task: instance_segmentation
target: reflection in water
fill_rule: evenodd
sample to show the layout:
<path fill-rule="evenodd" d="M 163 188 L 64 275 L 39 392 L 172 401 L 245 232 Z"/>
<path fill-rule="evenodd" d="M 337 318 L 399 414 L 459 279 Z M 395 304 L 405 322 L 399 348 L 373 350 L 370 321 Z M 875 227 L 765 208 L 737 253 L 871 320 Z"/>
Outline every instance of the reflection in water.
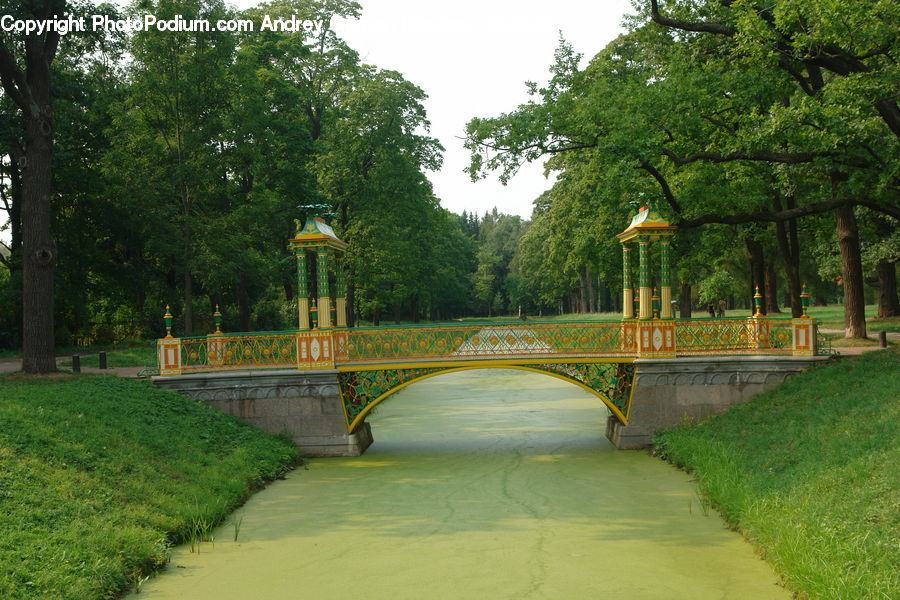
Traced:
<path fill-rule="evenodd" d="M 772 573 L 738 534 L 728 531 L 714 513 L 704 517 L 688 476 L 642 452 L 616 451 L 603 437 L 607 410 L 597 398 L 577 387 L 546 376 L 517 371 L 484 370 L 453 373 L 414 384 L 383 403 L 369 419 L 376 441 L 362 458 L 318 459 L 252 498 L 233 518 L 242 520 L 237 543 L 230 520 L 197 555 L 180 548 L 165 573 L 146 584 L 138 599 L 457 599 L 595 599 L 744 599 L 789 598 Z"/>

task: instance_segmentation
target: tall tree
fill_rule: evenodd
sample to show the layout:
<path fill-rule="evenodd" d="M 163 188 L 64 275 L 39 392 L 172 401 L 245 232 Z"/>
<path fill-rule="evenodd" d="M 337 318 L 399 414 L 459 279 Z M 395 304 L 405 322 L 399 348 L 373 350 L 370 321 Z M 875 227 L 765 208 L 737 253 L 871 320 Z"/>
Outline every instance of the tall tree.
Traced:
<path fill-rule="evenodd" d="M 156 230 L 156 235 L 148 236 L 179 276 L 184 300 L 184 334 L 193 333 L 195 284 L 198 256 L 197 239 L 204 234 L 205 222 L 200 217 L 210 215 L 214 202 L 223 192 L 220 165 L 223 140 L 223 116 L 229 100 L 228 68 L 232 62 L 236 39 L 234 33 L 192 31 L 170 32 L 142 31 L 134 35 L 129 49 L 133 56 L 129 94 L 116 109 L 116 135 L 113 140 L 113 151 L 108 158 L 108 170 L 118 181 L 124 202 L 135 204 L 135 211 L 143 215 L 146 227 Z M 150 11 L 159 18 L 205 19 L 213 22 L 231 15 L 221 0 L 159 0 L 140 5 L 140 13 Z"/>
<path fill-rule="evenodd" d="M 810 131 L 811 136 L 836 129 L 849 121 L 857 126 L 841 137 L 841 145 L 862 149 L 864 156 L 847 163 L 852 153 L 844 150 L 831 168 L 832 192 L 830 201 L 835 204 L 836 235 L 841 252 L 846 332 L 847 337 L 866 337 L 860 248 L 853 205 L 854 196 L 867 195 L 866 190 L 846 183 L 854 179 L 850 173 L 861 160 L 880 168 L 884 166 L 885 144 L 871 138 L 882 132 L 861 127 L 869 113 L 893 133 L 893 143 L 887 147 L 887 153 L 896 155 L 896 140 L 900 133 L 900 112 L 896 99 L 896 82 L 900 74 L 896 58 L 900 49 L 896 29 L 900 9 L 893 3 L 832 0 L 826 3 L 811 3 L 800 0 L 781 0 L 773 2 L 709 0 L 689 6 L 669 1 L 661 8 L 659 0 L 649 0 L 650 19 L 664 27 L 685 32 L 696 32 L 726 40 L 722 46 L 738 59 L 782 70 L 791 77 L 800 93 L 780 117 L 793 113 L 800 117 L 794 122 L 814 125 L 818 131 Z M 888 209 L 898 218 L 896 204 L 889 203 Z"/>
<path fill-rule="evenodd" d="M 23 153 L 20 159 L 21 177 L 22 290 L 23 322 L 23 371 L 31 373 L 46 373 L 55 371 L 53 296 L 53 270 L 56 259 L 56 249 L 51 234 L 52 157 L 53 153 L 54 123 L 51 101 L 51 65 L 59 47 L 60 35 L 56 29 L 39 34 L 35 31 L 21 39 L 10 40 L 0 33 L 0 78 L 5 92 L 19 109 L 24 141 Z M 4 3 L 4 12 L 20 18 L 45 21 L 56 15 L 66 15 L 66 0 L 45 0 L 41 2 Z"/>

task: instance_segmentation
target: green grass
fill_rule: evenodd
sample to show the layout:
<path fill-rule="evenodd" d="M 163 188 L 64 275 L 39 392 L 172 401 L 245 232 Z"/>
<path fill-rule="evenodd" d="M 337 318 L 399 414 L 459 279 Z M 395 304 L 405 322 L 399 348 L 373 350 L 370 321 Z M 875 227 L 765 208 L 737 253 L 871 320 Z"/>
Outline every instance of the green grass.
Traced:
<path fill-rule="evenodd" d="M 526 321 L 544 322 L 563 321 L 620 321 L 622 317 L 620 312 L 588 313 L 587 314 L 573 313 L 545 315 L 546 316 L 527 315 Z M 831 305 L 822 307 L 810 307 L 809 315 L 820 320 L 820 327 L 843 330 L 844 305 Z M 900 332 L 900 316 L 884 319 L 875 319 L 877 305 L 867 305 L 866 312 L 868 328 L 872 331 L 882 330 Z M 490 317 L 468 317 L 438 322 L 439 323 L 476 323 L 515 322 L 520 321 L 516 315 Z M 725 311 L 726 318 L 745 318 L 751 316 L 753 311 L 749 309 L 733 309 Z M 705 309 L 695 308 L 692 313 L 692 319 L 709 319 Z M 782 308 L 783 312 L 774 314 L 773 318 L 790 319 L 791 315 L 790 310 Z M 386 319 L 381 321 L 381 326 L 389 326 L 394 324 L 393 320 Z M 420 325 L 438 324 L 437 323 L 423 320 Z M 360 325 L 371 326 L 371 322 L 361 321 Z M 402 321 L 400 325 L 413 325 L 408 321 Z"/>
<path fill-rule="evenodd" d="M 832 334 L 819 334 L 827 340 L 831 342 L 831 346 L 835 348 L 865 347 L 870 348 L 878 348 L 880 344 L 877 338 L 873 336 L 865 339 L 859 338 L 847 338 L 842 334 Z M 887 342 L 889 346 L 900 345 L 900 341 L 888 337 Z"/>
<path fill-rule="evenodd" d="M 141 356 L 151 356 L 155 364 L 155 340 L 142 340 L 138 341 L 131 341 L 122 343 L 84 346 L 56 346 L 55 351 L 56 357 L 66 357 L 76 354 L 95 354 L 104 349 L 109 355 L 113 352 L 127 352 L 133 350 L 137 352 L 142 352 Z M 15 348 L 13 349 L 4 349 L 0 350 L 0 359 L 5 358 L 16 358 L 21 357 L 22 353 L 21 348 Z M 134 365 L 121 365 L 124 366 L 146 366 L 142 364 L 136 364 Z M 81 360 L 83 365 L 86 357 Z"/>
<path fill-rule="evenodd" d="M 844 309 L 843 305 L 832 305 L 821 307 L 810 307 L 809 314 L 820 321 L 819 325 L 821 328 L 843 330 L 844 328 Z M 876 319 L 877 306 L 873 304 L 865 306 L 865 312 L 868 332 L 877 331 L 900 332 L 900 317 L 892 317 L 881 319 Z"/>
<path fill-rule="evenodd" d="M 154 341 L 145 345 L 107 351 L 107 366 L 110 368 L 133 367 L 155 367 L 157 363 L 156 345 Z M 99 367 L 99 354 L 91 354 L 80 357 L 80 365 L 83 367 L 91 367 L 95 368 Z M 71 367 L 71 359 L 59 362 L 59 366 L 66 367 Z"/>
<path fill-rule="evenodd" d="M 885 599 L 900 597 L 900 546 L 896 543 L 900 536 L 900 375 L 900 350 L 897 346 L 818 367 L 787 380 L 784 384 L 699 425 L 680 428 L 657 435 L 655 448 L 663 457 L 695 474 L 701 493 L 716 507 L 729 524 L 741 530 L 758 547 L 798 596 L 816 599 Z"/>
<path fill-rule="evenodd" d="M 16 374 L 0 377 L 0 598 L 7 600 L 86 600 L 116 597 L 121 591 L 139 586 L 149 572 L 165 563 L 170 545 L 203 537 L 210 524 L 219 522 L 265 482 L 282 475 L 297 458 L 293 446 L 176 393 L 155 389 L 149 382 L 97 375 L 28 376 Z"/>

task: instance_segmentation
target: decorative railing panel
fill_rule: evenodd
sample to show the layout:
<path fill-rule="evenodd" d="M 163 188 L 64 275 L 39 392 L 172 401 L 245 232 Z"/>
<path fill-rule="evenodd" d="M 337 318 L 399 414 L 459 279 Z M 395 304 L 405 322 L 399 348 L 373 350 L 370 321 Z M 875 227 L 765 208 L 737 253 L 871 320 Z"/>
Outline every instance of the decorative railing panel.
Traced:
<path fill-rule="evenodd" d="M 297 368 L 297 340 L 295 332 L 277 332 L 264 334 L 240 334 L 214 335 L 199 337 L 181 338 L 181 368 L 183 372 L 191 372 L 211 370 L 226 370 L 264 368 Z"/>
<path fill-rule="evenodd" d="M 605 357 L 627 356 L 633 354 L 633 342 L 629 348 L 624 342 L 622 323 L 536 323 L 514 324 L 472 324 L 409 328 L 349 329 L 348 357 L 349 363 L 360 363 L 419 360 L 426 361 L 550 357 Z"/>
<path fill-rule="evenodd" d="M 748 319 L 715 319 L 677 322 L 675 327 L 677 355 L 708 355 L 730 353 L 791 354 L 791 320 L 778 321 L 769 319 Z"/>
<path fill-rule="evenodd" d="M 207 371 L 290 368 L 294 369 L 351 368 L 355 366 L 396 365 L 400 368 L 428 367 L 435 363 L 466 364 L 479 361 L 510 361 L 520 364 L 536 364 L 545 360 L 556 362 L 592 362 L 588 359 L 649 358 L 735 354 L 776 354 L 811 355 L 815 353 L 815 319 L 789 319 L 748 318 L 744 319 L 706 319 L 691 321 L 665 321 L 587 322 L 583 323 L 549 322 L 471 324 L 299 331 L 252 334 L 216 334 L 199 337 L 159 339 L 159 370 L 162 375 Z"/>

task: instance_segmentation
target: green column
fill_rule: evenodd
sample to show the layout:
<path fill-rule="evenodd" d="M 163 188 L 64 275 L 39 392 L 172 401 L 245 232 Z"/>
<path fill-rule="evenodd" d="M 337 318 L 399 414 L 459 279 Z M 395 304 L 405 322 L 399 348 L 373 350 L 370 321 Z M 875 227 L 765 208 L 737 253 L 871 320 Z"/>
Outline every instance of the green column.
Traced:
<path fill-rule="evenodd" d="M 307 255 L 305 249 L 298 249 L 296 254 L 297 264 L 297 296 L 300 298 L 309 298 L 307 265 Z"/>
<path fill-rule="evenodd" d="M 297 287 L 298 309 L 298 322 L 300 330 L 310 330 L 309 287 L 307 261 L 307 255 L 305 249 L 298 247 L 296 256 L 297 260 Z"/>
<path fill-rule="evenodd" d="M 329 291 L 329 274 L 331 270 L 332 257 L 330 248 L 320 248 L 317 252 L 318 297 L 318 317 L 320 329 L 327 329 L 331 327 L 331 299 Z"/>
<path fill-rule="evenodd" d="M 347 322 L 346 298 L 347 294 L 347 277 L 344 268 L 344 259 L 338 255 L 335 260 L 336 278 L 335 305 L 335 325 L 338 327 L 347 327 Z"/>
<path fill-rule="evenodd" d="M 652 317 L 651 310 L 651 302 L 649 266 L 649 240 L 639 240 L 639 318 L 643 320 L 648 320 Z"/>
<path fill-rule="evenodd" d="M 671 300 L 672 296 L 671 291 L 670 245 L 670 241 L 667 239 L 660 240 L 661 270 L 661 280 L 660 284 L 661 306 L 661 318 L 665 319 L 669 319 L 673 318 Z"/>
<path fill-rule="evenodd" d="M 630 260 L 631 248 L 626 242 L 623 246 L 623 319 L 629 319 L 634 318 L 634 312 L 633 293 L 631 273 L 631 265 Z"/>

